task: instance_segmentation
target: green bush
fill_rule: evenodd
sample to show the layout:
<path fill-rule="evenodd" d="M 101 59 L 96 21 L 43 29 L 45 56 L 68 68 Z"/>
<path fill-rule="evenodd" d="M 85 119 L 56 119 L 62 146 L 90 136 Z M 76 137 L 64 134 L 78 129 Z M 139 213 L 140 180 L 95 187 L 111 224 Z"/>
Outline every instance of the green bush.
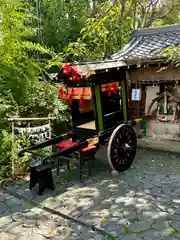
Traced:
<path fill-rule="evenodd" d="M 22 149 L 22 145 L 24 147 L 25 147 L 29 146 L 29 142 L 24 138 L 15 141 L 12 149 L 12 136 L 7 131 L 3 130 L 2 130 L 0 134 L 0 178 L 6 178 L 11 176 L 12 170 L 12 161 L 14 158 L 14 176 L 24 175 L 25 171 L 26 173 L 28 158 L 28 154 L 26 154 L 21 158 L 19 158 L 17 154 L 20 149 Z"/>
<path fill-rule="evenodd" d="M 46 82 L 39 82 L 39 77 L 42 69 L 48 63 L 44 58 L 51 57 L 53 53 L 44 46 L 42 46 L 36 42 L 35 32 L 35 19 L 31 12 L 31 8 L 28 4 L 24 5 L 20 0 L 0 0 L 0 20 L 3 20 L 0 24 L 0 33 L 2 33 L 2 39 L 0 39 L 0 102 L 1 106 L 0 111 L 0 175 L 6 177 L 10 175 L 12 162 L 12 150 L 11 125 L 7 118 L 15 116 L 18 117 L 46 117 L 50 114 L 55 115 L 59 122 L 66 124 L 68 122 L 67 105 L 62 102 L 58 99 L 58 91 L 57 87 Z M 27 154 L 22 158 L 17 158 L 17 152 L 21 149 L 20 142 L 16 140 L 15 145 L 14 159 L 15 161 L 15 175 L 21 175 L 26 171 L 28 158 Z M 25 147 L 29 144 L 25 139 L 21 139 Z M 37 59 L 37 53 L 40 53 L 41 59 Z"/>

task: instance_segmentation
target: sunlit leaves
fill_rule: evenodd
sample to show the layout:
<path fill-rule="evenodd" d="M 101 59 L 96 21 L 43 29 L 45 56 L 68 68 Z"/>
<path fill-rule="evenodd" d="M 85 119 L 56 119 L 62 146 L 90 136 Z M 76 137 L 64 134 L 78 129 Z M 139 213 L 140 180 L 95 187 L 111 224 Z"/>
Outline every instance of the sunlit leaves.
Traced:
<path fill-rule="evenodd" d="M 161 54 L 162 54 L 167 57 L 167 63 L 168 61 L 170 65 L 180 66 L 180 45 L 178 46 L 172 46 L 168 47 L 161 52 Z"/>
<path fill-rule="evenodd" d="M 41 57 L 46 56 L 54 56 L 54 52 L 48 48 L 35 42 L 33 16 L 32 16 L 28 7 L 24 8 L 19 1 L 11 0 L 0 0 L 0 11 L 3 17 L 3 21 L 0 25 L 0 32 L 2 32 L 3 39 L 0 42 L 0 91 L 3 104 L 1 104 L 0 117 L 3 121 L 9 116 L 18 115 L 30 117 L 31 116 L 46 116 L 50 113 L 56 112 L 58 116 L 62 110 L 65 119 L 64 109 L 68 108 L 58 100 L 58 89 L 55 87 L 47 83 L 39 82 L 39 78 L 42 66 L 42 60 L 45 65 L 47 60 L 40 59 L 40 64 L 37 58 L 37 53 L 41 53 Z M 0 127 L 2 127 L 3 122 L 0 122 Z M 32 40 L 34 36 L 34 42 Z"/>

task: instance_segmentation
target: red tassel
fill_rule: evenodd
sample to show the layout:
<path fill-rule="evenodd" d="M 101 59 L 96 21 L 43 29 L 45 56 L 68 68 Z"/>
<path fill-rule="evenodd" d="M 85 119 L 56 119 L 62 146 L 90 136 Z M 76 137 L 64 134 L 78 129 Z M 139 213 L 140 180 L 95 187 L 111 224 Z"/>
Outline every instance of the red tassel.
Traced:
<path fill-rule="evenodd" d="M 71 68 L 69 64 L 65 64 L 63 69 L 64 75 L 65 73 L 68 77 L 70 74 L 70 72 Z"/>
<path fill-rule="evenodd" d="M 59 97 L 62 98 L 63 96 L 64 90 L 63 92 L 63 87 L 60 87 L 59 90 Z"/>
<path fill-rule="evenodd" d="M 72 105 L 73 101 L 72 96 L 71 94 L 69 97 L 69 104 Z"/>
<path fill-rule="evenodd" d="M 118 89 L 116 84 L 114 85 L 113 86 L 113 91 L 115 95 L 117 91 L 117 89 Z"/>
<path fill-rule="evenodd" d="M 77 80 L 77 77 L 76 76 L 72 76 L 71 80 L 72 79 L 73 80 Z"/>
<path fill-rule="evenodd" d="M 112 96 L 111 95 L 111 87 L 108 86 L 108 97 Z"/>
<path fill-rule="evenodd" d="M 84 103 L 83 105 L 83 99 L 84 98 L 80 97 L 80 107 L 83 107 Z"/>

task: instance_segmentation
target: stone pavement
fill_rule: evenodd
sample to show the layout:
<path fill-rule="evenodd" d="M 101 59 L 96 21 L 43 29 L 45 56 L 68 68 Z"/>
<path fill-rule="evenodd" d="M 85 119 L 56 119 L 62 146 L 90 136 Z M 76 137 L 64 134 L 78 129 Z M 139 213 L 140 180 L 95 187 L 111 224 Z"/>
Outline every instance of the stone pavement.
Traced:
<path fill-rule="evenodd" d="M 56 215 L 51 214 L 43 209 L 33 206 L 28 202 L 21 199 L 21 200 L 7 193 L 0 192 L 0 239 L 3 240 L 43 240 L 47 239 L 56 240 L 85 240 L 83 239 L 99 240 L 106 239 L 96 232 L 81 225 L 71 222 Z"/>
<path fill-rule="evenodd" d="M 24 204 L 22 210 L 16 198 L 10 196 L 11 201 L 7 199 L 0 206 L 0 211 L 3 216 L 0 221 L 0 227 L 1 231 L 0 239 L 19 239 L 20 234 L 24 234 L 33 239 L 43 238 L 56 239 L 81 239 L 86 240 L 95 239 L 148 240 L 176 240 L 180 239 L 180 157 L 174 154 L 142 150 L 138 150 L 135 162 L 130 169 L 119 175 L 109 173 L 109 168 L 105 161 L 99 158 L 105 159 L 105 153 L 102 152 L 96 157 L 100 159 L 93 163 L 93 176 L 90 180 L 85 178 L 85 184 L 78 184 L 76 177 L 78 173 L 73 168 L 70 174 L 62 170 L 61 177 L 55 178 L 56 186 L 56 191 L 52 192 L 47 191 L 45 195 L 41 196 L 35 195 L 28 190 L 28 181 L 22 180 L 8 186 L 7 191 L 20 195 L 28 200 L 20 200 Z M 71 217 L 79 221 L 77 224 L 60 217 L 55 214 L 49 214 L 51 209 Z M 81 224 L 85 223 L 94 226 L 103 232 L 93 231 L 88 228 L 82 226 Z M 49 212 L 45 211 L 38 207 L 28 207 L 33 202 L 46 207 Z M 108 233 L 114 238 L 106 238 L 103 233 Z M 8 238 L 6 234 L 10 234 Z"/>

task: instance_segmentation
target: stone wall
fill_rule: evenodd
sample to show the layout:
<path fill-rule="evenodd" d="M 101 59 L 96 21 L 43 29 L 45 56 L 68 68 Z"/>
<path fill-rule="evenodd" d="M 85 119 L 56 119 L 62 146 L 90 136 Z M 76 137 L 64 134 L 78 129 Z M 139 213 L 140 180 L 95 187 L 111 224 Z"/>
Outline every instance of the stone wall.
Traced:
<path fill-rule="evenodd" d="M 158 123 L 155 121 L 149 121 L 148 126 L 148 136 L 160 138 L 174 140 L 180 140 L 180 124 L 176 123 Z"/>
<path fill-rule="evenodd" d="M 147 125 L 147 132 L 146 136 L 149 137 L 160 139 L 164 139 L 180 141 L 180 124 L 176 123 L 163 123 L 159 122 L 159 123 L 155 121 L 151 120 L 150 120 Z M 137 126 L 134 128 L 137 134 L 138 136 L 140 132 L 140 126 Z"/>

